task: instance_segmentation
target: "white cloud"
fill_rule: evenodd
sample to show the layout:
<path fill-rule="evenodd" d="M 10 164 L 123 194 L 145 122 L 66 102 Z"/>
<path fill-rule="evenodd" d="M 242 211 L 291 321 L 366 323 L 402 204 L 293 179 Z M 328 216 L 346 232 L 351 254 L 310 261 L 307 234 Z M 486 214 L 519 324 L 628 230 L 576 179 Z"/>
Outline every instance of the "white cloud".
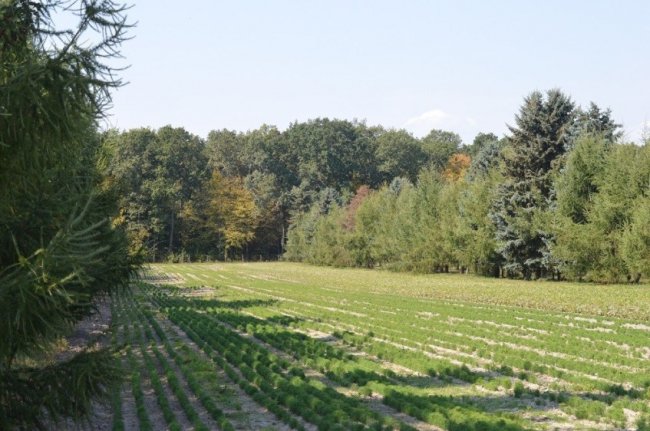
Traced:
<path fill-rule="evenodd" d="M 409 118 L 403 125 L 403 127 L 411 132 L 417 137 L 421 137 L 426 135 L 433 129 L 441 129 L 450 130 L 454 129 L 457 124 L 459 119 L 441 109 L 432 109 L 421 114 L 415 117 Z"/>
<path fill-rule="evenodd" d="M 436 109 L 425 112 L 419 116 L 408 119 L 404 125 L 404 127 L 419 128 L 417 129 L 427 127 L 430 129 L 439 126 L 451 118 L 449 114 L 439 109 Z"/>
<path fill-rule="evenodd" d="M 425 136 L 433 129 L 441 129 L 458 133 L 465 139 L 472 139 L 476 133 L 478 128 L 478 121 L 473 117 L 463 117 L 451 114 L 441 109 L 432 109 L 412 118 L 408 119 L 402 126 L 411 132 L 417 137 Z"/>

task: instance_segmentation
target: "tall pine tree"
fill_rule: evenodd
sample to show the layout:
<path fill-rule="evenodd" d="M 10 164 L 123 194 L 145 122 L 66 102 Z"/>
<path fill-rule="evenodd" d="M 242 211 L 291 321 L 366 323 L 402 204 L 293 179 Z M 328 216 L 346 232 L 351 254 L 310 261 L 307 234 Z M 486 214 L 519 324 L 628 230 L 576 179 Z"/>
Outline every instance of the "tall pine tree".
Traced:
<path fill-rule="evenodd" d="M 0 429 L 41 429 L 63 418 L 79 419 L 88 413 L 92 400 L 106 393 L 108 384 L 119 379 L 112 352 L 91 346 L 77 353 L 57 354 L 56 344 L 81 320 L 93 312 L 95 300 L 127 284 L 133 270 L 125 234 L 110 222 L 117 209 L 115 191 L 102 180 L 98 158 L 99 140 L 95 128 L 110 99 L 109 91 L 120 84 L 112 75 L 113 69 L 105 64 L 106 59 L 116 55 L 126 27 L 121 7 L 108 0 L 84 0 L 77 2 L 9 0 L 0 3 Z M 77 12 L 78 27 L 65 31 L 55 31 L 51 17 L 66 11 Z"/>
<path fill-rule="evenodd" d="M 570 132 L 575 114 L 575 107 L 570 98 L 557 89 L 546 92 L 546 98 L 541 92 L 534 92 L 526 97 L 519 113 L 516 117 L 516 127 L 509 127 L 511 134 L 508 145 L 503 152 L 503 171 L 504 181 L 500 188 L 491 215 L 496 227 L 496 238 L 499 245 L 499 252 L 505 260 L 504 268 L 508 276 L 522 276 L 527 279 L 541 276 L 554 268 L 549 258 L 548 245 L 551 236 L 543 230 L 537 220 L 537 215 L 554 201 L 551 173 L 555 163 L 570 145 Z"/>

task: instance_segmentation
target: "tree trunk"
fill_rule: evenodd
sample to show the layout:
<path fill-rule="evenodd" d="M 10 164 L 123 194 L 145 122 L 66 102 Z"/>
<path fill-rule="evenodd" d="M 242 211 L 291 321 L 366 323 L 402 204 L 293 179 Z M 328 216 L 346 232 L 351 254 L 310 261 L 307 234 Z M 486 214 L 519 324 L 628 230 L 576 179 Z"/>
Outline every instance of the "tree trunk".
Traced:
<path fill-rule="evenodd" d="M 174 229 L 175 215 L 173 209 L 171 212 L 171 224 L 170 228 L 169 247 L 169 253 L 173 253 L 173 243 Z"/>
<path fill-rule="evenodd" d="M 284 244 L 285 232 L 284 221 L 282 224 L 281 238 L 280 241 L 280 255 L 281 257 L 284 252 Z"/>

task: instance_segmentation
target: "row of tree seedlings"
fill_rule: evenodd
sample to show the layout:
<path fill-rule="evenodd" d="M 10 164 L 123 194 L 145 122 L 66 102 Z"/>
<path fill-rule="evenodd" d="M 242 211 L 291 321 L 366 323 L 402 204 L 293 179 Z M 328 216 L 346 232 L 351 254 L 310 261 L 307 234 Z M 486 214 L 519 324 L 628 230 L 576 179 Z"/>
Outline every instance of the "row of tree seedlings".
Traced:
<path fill-rule="evenodd" d="M 364 407 L 360 401 L 345 396 L 306 377 L 302 369 L 291 365 L 262 347 L 223 326 L 204 314 L 174 306 L 174 301 L 163 299 L 159 302 L 167 309 L 171 320 L 179 324 L 190 335 L 197 338 L 203 348 L 206 344 L 218 350 L 222 365 L 238 368 L 239 373 L 235 373 L 235 378 L 251 396 L 274 413 L 277 408 L 268 406 L 281 406 L 276 416 L 291 426 L 300 429 L 304 427 L 291 415 L 301 416 L 306 422 L 314 424 L 320 429 L 363 429 L 367 427 L 373 427 L 377 429 L 410 429 L 407 425 L 380 415 Z M 288 418 L 286 414 L 287 410 L 292 413 Z M 244 378 L 242 383 L 239 374 Z"/>

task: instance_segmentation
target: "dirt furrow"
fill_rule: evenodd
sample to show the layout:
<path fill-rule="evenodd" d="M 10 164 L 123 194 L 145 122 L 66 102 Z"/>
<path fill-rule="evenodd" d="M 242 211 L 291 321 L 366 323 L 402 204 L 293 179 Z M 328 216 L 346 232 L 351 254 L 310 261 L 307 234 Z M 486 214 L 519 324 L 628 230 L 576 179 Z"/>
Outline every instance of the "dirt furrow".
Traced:
<path fill-rule="evenodd" d="M 312 368 L 303 365 L 302 367 L 305 372 L 305 376 L 316 380 L 334 389 L 338 392 L 346 396 L 352 396 L 359 397 L 370 410 L 385 416 L 389 416 L 395 419 L 403 422 L 421 431 L 439 431 L 439 428 L 397 411 L 381 402 L 383 398 L 380 394 L 374 394 L 370 397 L 362 396 L 358 391 L 337 384 L 318 371 Z M 296 361 L 291 355 L 245 332 L 240 331 L 229 324 L 220 320 L 213 316 L 209 316 L 215 321 L 232 331 L 249 340 L 268 350 L 279 357 L 292 363 Z"/>
<path fill-rule="evenodd" d="M 231 382 L 229 386 L 232 390 L 241 408 L 237 409 L 228 408 L 220 406 L 230 421 L 237 430 L 266 429 L 271 429 L 279 431 L 290 431 L 291 428 L 279 420 L 270 412 L 265 408 L 257 403 L 251 398 L 236 384 L 230 380 L 224 371 L 215 366 L 214 368 L 215 372 L 221 381 L 226 381 Z M 159 321 L 164 328 L 170 331 L 186 345 L 207 361 L 212 362 L 202 349 L 193 342 L 182 329 L 167 319 L 159 319 Z M 315 430 L 311 424 L 306 424 L 312 427 L 307 429 Z"/>

